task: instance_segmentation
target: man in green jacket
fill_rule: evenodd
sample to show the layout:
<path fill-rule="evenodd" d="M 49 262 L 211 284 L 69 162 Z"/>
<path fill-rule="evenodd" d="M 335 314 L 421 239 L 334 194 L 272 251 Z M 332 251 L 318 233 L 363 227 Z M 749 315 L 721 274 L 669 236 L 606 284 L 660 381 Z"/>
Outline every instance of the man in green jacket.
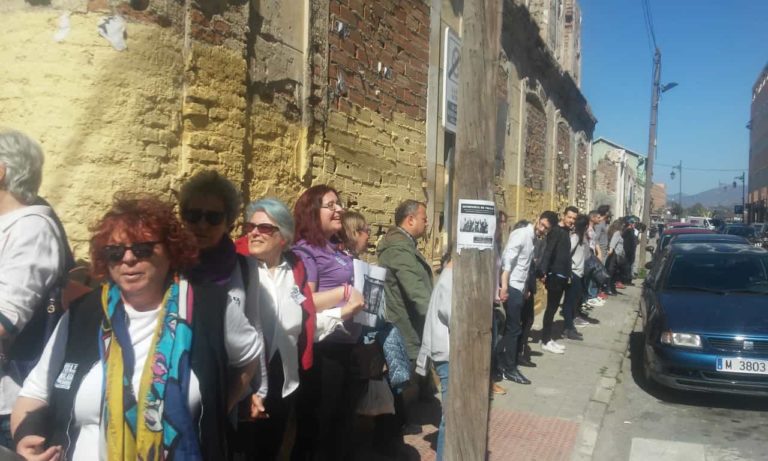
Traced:
<path fill-rule="evenodd" d="M 424 323 L 433 286 L 431 266 L 417 248 L 416 240 L 425 234 L 427 226 L 426 204 L 413 200 L 406 200 L 399 205 L 395 212 L 395 226 L 390 229 L 377 247 L 378 263 L 388 269 L 385 287 L 386 307 L 386 316 L 400 331 L 405 341 L 409 358 L 415 362 L 420 349 Z"/>

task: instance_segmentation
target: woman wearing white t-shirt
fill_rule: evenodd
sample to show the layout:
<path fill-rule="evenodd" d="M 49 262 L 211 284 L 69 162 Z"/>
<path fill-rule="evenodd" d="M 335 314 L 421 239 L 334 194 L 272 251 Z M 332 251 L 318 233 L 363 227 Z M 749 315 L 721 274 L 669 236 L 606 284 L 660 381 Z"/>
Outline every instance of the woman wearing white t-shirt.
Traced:
<path fill-rule="evenodd" d="M 95 227 L 91 242 L 91 256 L 94 275 L 108 278 L 101 288 L 75 301 L 59 323 L 40 360 L 24 384 L 12 415 L 12 425 L 19 455 L 44 460 L 64 458 L 73 460 L 114 459 L 226 459 L 227 454 L 225 438 L 226 418 L 255 373 L 259 336 L 240 310 L 227 308 L 227 291 L 216 285 L 191 283 L 181 274 L 196 263 L 197 251 L 194 237 L 183 228 L 170 205 L 151 197 L 121 198 Z"/>
<path fill-rule="evenodd" d="M 283 203 L 276 199 L 266 198 L 252 203 L 246 209 L 248 220 L 245 225 L 249 251 L 257 260 L 260 285 L 258 293 L 258 312 L 246 311 L 249 318 L 256 314 L 264 332 L 268 381 L 268 391 L 263 401 L 264 413 L 254 414 L 254 420 L 239 422 L 237 438 L 238 452 L 244 454 L 246 459 L 257 459 L 270 460 L 279 459 L 280 447 L 293 444 L 285 444 L 286 427 L 296 403 L 296 397 L 303 372 L 311 368 L 316 316 L 312 294 L 302 260 L 290 251 L 294 235 L 294 222 L 292 214 Z M 260 396 L 254 394 L 252 400 L 261 402 Z"/>

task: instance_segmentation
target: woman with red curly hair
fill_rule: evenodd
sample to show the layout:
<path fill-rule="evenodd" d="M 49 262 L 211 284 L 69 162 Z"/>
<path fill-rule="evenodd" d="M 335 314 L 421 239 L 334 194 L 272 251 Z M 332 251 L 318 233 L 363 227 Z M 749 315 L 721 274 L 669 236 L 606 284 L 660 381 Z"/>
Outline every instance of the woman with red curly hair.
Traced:
<path fill-rule="evenodd" d="M 362 327 L 351 320 L 364 306 L 362 294 L 353 288 L 353 260 L 343 249 L 339 237 L 342 227 L 342 206 L 337 191 L 327 185 L 315 185 L 301 195 L 294 207 L 295 233 L 296 244 L 293 249 L 302 258 L 316 308 L 318 331 L 329 333 L 315 345 L 313 369 L 307 371 L 300 387 L 297 409 L 311 409 L 297 416 L 297 437 L 293 453 L 295 459 L 345 460 L 349 458 L 349 442 L 356 406 L 366 382 L 352 375 L 353 350 L 360 340 Z"/>
<path fill-rule="evenodd" d="M 191 284 L 183 274 L 198 261 L 195 238 L 183 228 L 170 205 L 152 197 L 121 197 L 93 229 L 90 248 L 94 275 L 107 278 L 101 288 L 77 300 L 62 317 L 39 362 L 27 378 L 11 417 L 18 454 L 37 459 L 104 460 L 227 459 L 226 438 L 227 415 L 244 391 L 256 370 L 257 334 L 240 309 L 227 309 L 227 291 L 216 284 Z"/>

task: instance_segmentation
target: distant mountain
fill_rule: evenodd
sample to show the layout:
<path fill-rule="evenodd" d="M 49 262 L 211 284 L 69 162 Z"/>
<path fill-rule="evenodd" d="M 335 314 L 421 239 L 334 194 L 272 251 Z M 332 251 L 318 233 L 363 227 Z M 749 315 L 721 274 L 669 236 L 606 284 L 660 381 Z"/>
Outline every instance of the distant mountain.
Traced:
<path fill-rule="evenodd" d="M 742 192 L 741 183 L 735 188 L 729 186 L 725 188 L 719 187 L 691 195 L 687 195 L 683 194 L 682 198 L 682 202 L 683 207 L 687 208 L 699 203 L 708 208 L 713 208 L 719 206 L 731 207 L 742 203 Z M 667 199 L 668 202 L 677 202 L 679 197 L 677 193 L 670 193 L 668 190 Z"/>

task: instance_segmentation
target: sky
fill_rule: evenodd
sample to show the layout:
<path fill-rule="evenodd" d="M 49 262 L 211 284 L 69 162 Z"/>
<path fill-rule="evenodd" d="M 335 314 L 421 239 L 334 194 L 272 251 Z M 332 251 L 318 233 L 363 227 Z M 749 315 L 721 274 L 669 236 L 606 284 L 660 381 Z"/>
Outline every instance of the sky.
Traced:
<path fill-rule="evenodd" d="M 671 167 L 682 161 L 684 194 L 689 195 L 733 182 L 735 177 L 748 170 L 750 105 L 752 88 L 762 69 L 768 62 L 768 0 L 648 0 L 653 18 L 656 41 L 662 56 L 661 83 L 675 82 L 680 85 L 664 93 L 659 106 L 656 165 L 654 169 L 654 182 L 666 183 L 669 192 L 678 193 L 678 178 L 670 179 Z M 598 121 L 593 138 L 603 137 L 645 156 L 648 146 L 653 60 L 652 46 L 645 27 L 641 0 L 579 0 L 582 11 L 582 90 Z M 740 169 L 736 171 L 715 172 L 696 171 L 692 169 Z"/>

